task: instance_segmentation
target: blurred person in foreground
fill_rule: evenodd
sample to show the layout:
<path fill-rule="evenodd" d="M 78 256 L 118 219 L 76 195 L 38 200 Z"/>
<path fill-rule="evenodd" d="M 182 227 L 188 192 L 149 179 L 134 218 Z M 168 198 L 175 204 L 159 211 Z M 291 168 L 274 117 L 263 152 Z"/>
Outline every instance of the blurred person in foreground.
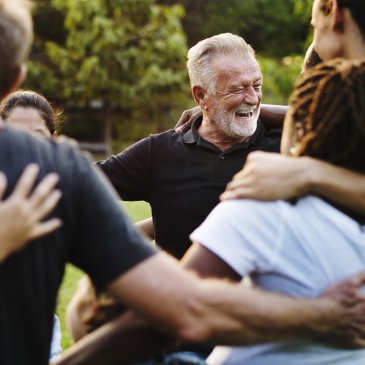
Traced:
<path fill-rule="evenodd" d="M 57 112 L 51 105 L 45 97 L 33 91 L 27 90 L 22 90 L 11 93 L 0 103 L 0 116 L 5 123 L 9 123 L 13 126 L 33 133 L 42 137 L 51 138 L 56 136 L 59 123 L 60 112 Z M 62 336 L 60 322 L 58 316 L 54 315 L 52 339 L 50 349 L 50 360 L 55 359 L 60 356 L 62 349 L 61 344 Z"/>

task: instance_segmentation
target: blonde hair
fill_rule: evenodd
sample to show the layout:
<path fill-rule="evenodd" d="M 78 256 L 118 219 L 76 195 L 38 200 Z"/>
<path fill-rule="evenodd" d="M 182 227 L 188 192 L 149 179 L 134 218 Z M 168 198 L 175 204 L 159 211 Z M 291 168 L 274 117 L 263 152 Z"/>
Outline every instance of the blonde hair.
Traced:
<path fill-rule="evenodd" d="M 31 3 L 27 0 L 0 0 L 0 94 L 2 97 L 11 85 L 18 73 L 21 65 L 23 64 L 27 57 L 33 37 L 31 11 Z"/>
<path fill-rule="evenodd" d="M 255 60 L 255 53 L 253 49 L 242 37 L 229 33 L 223 33 L 203 40 L 199 42 L 188 51 L 188 56 L 187 65 L 191 86 L 195 85 L 199 85 L 205 89 L 211 94 L 215 93 L 216 76 L 212 69 L 211 70 L 210 62 L 212 58 L 218 55 L 237 55 L 243 58 L 253 57 Z"/>

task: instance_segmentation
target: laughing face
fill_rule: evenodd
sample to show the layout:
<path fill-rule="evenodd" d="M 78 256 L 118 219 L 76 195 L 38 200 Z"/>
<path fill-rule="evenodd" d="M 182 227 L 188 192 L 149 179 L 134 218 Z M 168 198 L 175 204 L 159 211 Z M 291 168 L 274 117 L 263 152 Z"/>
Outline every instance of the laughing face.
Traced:
<path fill-rule="evenodd" d="M 258 64 L 252 55 L 244 57 L 237 55 L 222 55 L 211 61 L 211 66 L 216 75 L 215 94 L 207 96 L 206 100 L 207 106 L 207 112 L 210 122 L 214 124 L 227 135 L 234 138 L 250 137 L 256 131 L 262 96 L 262 75 Z"/>

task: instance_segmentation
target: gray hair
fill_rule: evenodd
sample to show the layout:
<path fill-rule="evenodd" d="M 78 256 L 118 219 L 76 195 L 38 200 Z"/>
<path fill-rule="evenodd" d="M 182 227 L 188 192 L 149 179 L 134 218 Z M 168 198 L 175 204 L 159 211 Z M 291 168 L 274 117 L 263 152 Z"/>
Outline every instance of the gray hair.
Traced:
<path fill-rule="evenodd" d="M 195 85 L 199 85 L 208 91 L 207 92 L 213 95 L 215 94 L 216 76 L 212 70 L 210 64 L 212 58 L 218 55 L 237 55 L 244 58 L 253 57 L 255 60 L 255 53 L 253 49 L 242 37 L 229 33 L 223 33 L 203 40 L 199 42 L 188 51 L 188 56 L 187 65 L 191 86 Z"/>
<path fill-rule="evenodd" d="M 4 96 L 4 95 L 13 82 L 21 65 L 23 64 L 27 57 L 33 37 L 33 28 L 31 14 L 31 6 L 29 0 L 0 0 L 0 96 Z"/>

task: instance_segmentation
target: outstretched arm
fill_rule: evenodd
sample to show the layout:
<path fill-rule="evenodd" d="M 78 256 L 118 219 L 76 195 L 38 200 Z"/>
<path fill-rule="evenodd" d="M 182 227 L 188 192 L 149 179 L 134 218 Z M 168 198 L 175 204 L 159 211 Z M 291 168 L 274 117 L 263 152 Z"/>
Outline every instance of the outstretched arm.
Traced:
<path fill-rule="evenodd" d="M 29 241 L 47 234 L 60 227 L 61 223 L 59 219 L 54 218 L 44 221 L 44 219 L 55 207 L 61 196 L 60 191 L 54 189 L 58 179 L 57 174 L 49 174 L 40 182 L 33 192 L 32 191 L 39 169 L 36 165 L 29 165 L 24 171 L 19 180 L 13 192 L 6 200 L 0 201 L 0 218 L 1 223 L 0 228 L 0 263 L 4 261 L 10 255 L 23 248 Z M 7 184 L 6 176 L 0 173 L 0 200 L 3 197 Z"/>
<path fill-rule="evenodd" d="M 229 283 L 219 280 L 200 280 L 188 272 L 179 268 L 174 260 L 161 253 L 142 263 L 115 281 L 110 287 L 116 296 L 121 293 L 129 306 L 134 308 L 135 312 L 129 312 L 128 316 L 109 323 L 81 341 L 75 347 L 71 348 L 57 364 L 127 364 L 138 359 L 143 355 L 149 356 L 173 341 L 170 339 L 176 337 L 182 341 L 232 345 L 251 344 L 275 340 L 303 337 L 337 338 L 342 345 L 349 341 L 352 345 L 365 346 L 365 329 L 364 320 L 365 300 L 358 291 L 365 281 L 365 274 L 361 274 L 319 299 L 296 299 L 249 289 L 240 284 Z M 159 329 L 159 332 L 145 325 L 144 320 Z M 142 346 L 138 344 L 141 337 L 144 341 Z"/>
<path fill-rule="evenodd" d="M 247 198 L 262 200 L 268 200 L 287 199 L 308 194 L 322 195 L 348 208 L 358 212 L 364 215 L 365 209 L 365 175 L 332 165 L 326 162 L 307 157 L 289 157 L 275 153 L 257 152 L 253 152 L 248 157 L 244 169 L 237 173 L 232 180 L 227 186 L 226 190 L 221 196 L 222 200 L 228 199 Z"/>

